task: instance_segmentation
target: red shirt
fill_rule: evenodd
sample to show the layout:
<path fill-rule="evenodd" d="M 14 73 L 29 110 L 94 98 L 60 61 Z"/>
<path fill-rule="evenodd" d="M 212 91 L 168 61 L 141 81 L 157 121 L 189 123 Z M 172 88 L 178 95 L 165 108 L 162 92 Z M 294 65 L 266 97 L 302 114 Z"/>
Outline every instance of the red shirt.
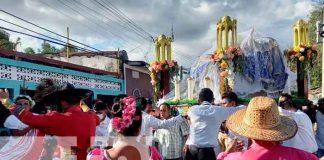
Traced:
<path fill-rule="evenodd" d="M 41 115 L 35 115 L 28 111 L 23 111 L 20 113 L 18 118 L 24 123 L 39 130 L 43 133 L 50 135 L 54 135 L 58 136 L 58 144 L 63 147 L 76 146 L 76 153 L 79 160 L 86 160 L 87 150 L 90 146 L 90 140 L 92 136 L 95 136 L 95 131 L 96 127 L 99 123 L 99 119 L 94 112 L 82 112 L 82 111 L 79 105 L 75 105 L 77 106 L 72 106 L 67 109 L 65 113 L 51 112 Z"/>
<path fill-rule="evenodd" d="M 281 146 L 283 145 L 278 145 L 270 147 L 267 147 L 261 146 L 255 143 L 253 143 L 250 149 L 244 151 L 227 154 L 226 152 L 222 152 L 217 156 L 217 160 L 318 160 L 318 158 L 314 155 L 305 151 L 289 147 Z"/>

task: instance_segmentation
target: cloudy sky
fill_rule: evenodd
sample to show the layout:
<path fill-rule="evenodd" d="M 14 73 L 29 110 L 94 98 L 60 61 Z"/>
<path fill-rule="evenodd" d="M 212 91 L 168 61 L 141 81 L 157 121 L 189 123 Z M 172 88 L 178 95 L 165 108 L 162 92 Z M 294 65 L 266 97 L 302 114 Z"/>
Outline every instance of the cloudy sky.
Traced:
<path fill-rule="evenodd" d="M 161 34 L 171 35 L 171 31 L 172 25 L 174 35 L 173 52 L 174 58 L 182 64 L 188 66 L 201 54 L 212 47 L 215 43 L 216 31 L 216 24 L 217 20 L 226 15 L 237 18 L 238 24 L 238 33 L 246 33 L 249 29 L 253 28 L 257 31 L 274 38 L 278 41 L 282 50 L 290 46 L 292 39 L 291 27 L 294 22 L 299 19 L 306 19 L 314 4 L 311 0 L 1 0 L 0 9 L 39 25 L 45 28 L 60 34 L 66 35 L 66 27 L 70 27 L 70 37 L 75 40 L 101 50 L 117 50 L 117 48 L 127 51 L 131 60 L 141 60 L 150 61 L 153 59 L 154 49 L 150 36 L 156 37 Z M 66 40 L 8 15 L 0 11 L 0 18 L 25 27 L 57 39 Z M 21 37 L 22 44 L 19 48 L 20 51 L 27 47 L 40 48 L 42 41 L 37 39 L 10 32 L 13 42 L 17 37 Z M 9 24 L 0 20 L 0 26 L 27 33 L 33 34 L 33 33 Z"/>

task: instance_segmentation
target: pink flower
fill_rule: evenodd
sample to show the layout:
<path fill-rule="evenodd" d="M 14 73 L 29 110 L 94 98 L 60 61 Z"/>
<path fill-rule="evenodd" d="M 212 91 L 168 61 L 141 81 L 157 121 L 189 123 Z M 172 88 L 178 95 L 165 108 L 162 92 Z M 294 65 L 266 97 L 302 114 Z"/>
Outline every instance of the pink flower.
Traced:
<path fill-rule="evenodd" d="M 122 128 L 121 122 L 122 124 L 122 119 L 120 118 L 113 118 L 112 121 L 112 127 L 117 130 L 120 130 L 121 126 Z"/>

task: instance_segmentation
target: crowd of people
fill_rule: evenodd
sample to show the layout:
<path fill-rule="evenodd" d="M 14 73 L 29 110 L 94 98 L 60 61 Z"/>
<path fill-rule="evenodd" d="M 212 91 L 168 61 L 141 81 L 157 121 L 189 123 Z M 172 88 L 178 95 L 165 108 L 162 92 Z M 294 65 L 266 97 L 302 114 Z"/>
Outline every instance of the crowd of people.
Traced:
<path fill-rule="evenodd" d="M 113 101 L 113 105 L 108 105 L 101 100 L 97 99 L 91 104 L 85 102 L 92 94 L 91 90 L 74 88 L 74 86 L 68 83 L 62 85 L 51 79 L 44 79 L 36 88 L 35 94 L 32 98 L 26 95 L 20 95 L 11 100 L 8 90 L 0 90 L 0 131 L 1 135 L 0 144 L 0 159 L 38 159 L 47 160 L 51 159 L 106 160 L 124 159 L 135 160 L 236 160 L 240 159 L 255 160 L 315 160 L 324 156 L 324 98 L 319 99 L 317 105 L 307 108 L 295 103 L 289 94 L 282 94 L 277 102 L 270 97 L 258 96 L 252 98 L 248 104 L 240 103 L 236 94 L 232 92 L 225 93 L 219 101 L 215 101 L 213 92 L 206 87 L 201 90 L 198 97 L 198 104 L 190 107 L 187 113 L 177 109 L 178 106 L 171 106 L 166 103 L 155 105 L 151 100 L 143 97 L 136 97 L 124 95 L 118 95 Z"/>

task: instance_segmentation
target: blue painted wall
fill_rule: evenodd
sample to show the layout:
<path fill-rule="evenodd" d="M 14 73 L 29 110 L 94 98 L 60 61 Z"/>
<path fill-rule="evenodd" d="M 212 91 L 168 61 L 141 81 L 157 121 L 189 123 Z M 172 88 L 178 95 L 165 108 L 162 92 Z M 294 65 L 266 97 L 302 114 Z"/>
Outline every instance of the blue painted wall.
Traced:
<path fill-rule="evenodd" d="M 28 62 L 4 58 L 0 58 L 0 64 L 26 68 L 44 71 L 51 72 L 59 73 L 69 75 L 84 77 L 93 79 L 110 81 L 120 83 L 120 90 L 118 91 L 114 90 L 110 90 L 93 88 L 87 88 L 90 89 L 94 92 L 94 98 L 98 98 L 97 97 L 98 94 L 105 95 L 113 95 L 124 94 L 125 92 L 124 80 L 123 79 L 119 79 L 109 75 L 97 75 L 89 73 L 74 70 L 61 68 L 54 67 L 45 65 Z M 23 82 L 22 81 L 14 80 L 0 79 L 0 88 L 9 88 L 13 89 L 13 93 L 12 97 L 19 95 L 20 86 L 21 86 Z M 35 90 L 35 88 L 37 84 L 33 82 L 26 82 L 25 84 L 28 89 L 31 90 Z"/>

